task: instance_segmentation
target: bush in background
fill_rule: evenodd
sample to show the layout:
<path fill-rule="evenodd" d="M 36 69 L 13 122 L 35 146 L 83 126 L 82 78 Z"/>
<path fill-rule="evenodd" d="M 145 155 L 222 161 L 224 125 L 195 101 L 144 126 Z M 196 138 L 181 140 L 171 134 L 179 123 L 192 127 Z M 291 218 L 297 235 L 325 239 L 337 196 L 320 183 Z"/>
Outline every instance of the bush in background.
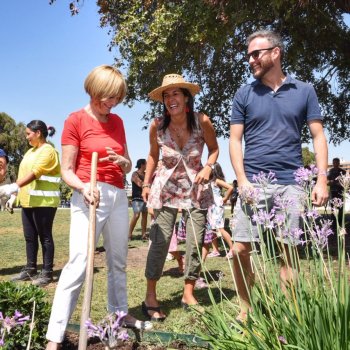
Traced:
<path fill-rule="evenodd" d="M 8 281 L 2 281 L 0 284 L 0 310 L 4 316 L 9 316 L 14 315 L 17 309 L 22 315 L 29 315 L 32 319 L 34 300 L 35 304 L 34 327 L 32 331 L 30 350 L 42 350 L 46 341 L 45 338 L 50 312 L 50 305 L 46 300 L 47 296 L 45 291 L 39 287 L 27 284 L 20 284 Z M 28 322 L 21 327 L 14 328 L 6 337 L 5 342 L 2 348 L 8 350 L 19 350 L 26 349 L 30 333 L 30 322 Z"/>

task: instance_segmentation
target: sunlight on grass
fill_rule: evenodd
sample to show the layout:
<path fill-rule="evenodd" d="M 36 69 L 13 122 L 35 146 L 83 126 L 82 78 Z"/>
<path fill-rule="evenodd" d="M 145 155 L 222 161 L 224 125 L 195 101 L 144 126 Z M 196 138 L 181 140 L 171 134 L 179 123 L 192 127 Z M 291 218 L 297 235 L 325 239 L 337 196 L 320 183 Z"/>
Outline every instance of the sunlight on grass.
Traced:
<path fill-rule="evenodd" d="M 166 261 L 163 276 L 158 284 L 158 294 L 162 308 L 168 317 L 164 323 L 155 324 L 155 329 L 178 333 L 189 333 L 193 334 L 201 327 L 198 318 L 182 309 L 180 304 L 183 287 L 183 277 L 177 273 L 177 261 Z M 13 216 L 6 212 L 0 212 L 0 244 L 2 248 L 2 253 L 0 257 L 0 280 L 9 280 L 13 274 L 18 273 L 26 263 L 25 248 L 25 243 L 23 235 L 20 210 L 15 210 Z M 134 232 L 134 238 L 129 244 L 129 257 L 133 254 L 133 259 L 127 268 L 129 308 L 130 313 L 139 318 L 144 319 L 141 309 L 141 304 L 144 299 L 146 287 L 146 280 L 144 276 L 148 242 L 142 242 L 140 223 L 139 221 Z M 55 245 L 54 275 L 57 280 L 62 269 L 68 258 L 69 248 L 69 233 L 70 211 L 66 209 L 59 209 L 56 215 L 53 228 Z M 91 316 L 93 320 L 100 320 L 106 315 L 107 293 L 105 253 L 95 253 L 95 266 L 94 283 Z M 225 274 L 221 282 L 221 287 L 231 301 L 235 301 L 235 294 L 228 264 L 222 251 L 222 258 L 207 259 L 206 266 L 216 280 L 220 270 Z M 195 291 L 200 303 L 209 310 L 213 308 L 206 289 Z M 72 316 L 70 323 L 80 324 L 81 306 L 83 294 L 81 292 L 77 307 Z M 50 303 L 53 298 L 57 282 L 45 287 Z M 214 282 L 211 281 L 212 290 L 215 296 L 220 300 L 220 293 Z M 42 257 L 40 247 L 38 258 L 39 268 L 41 267 Z M 184 244 L 180 244 L 178 249 L 184 253 Z M 101 247 L 103 244 L 102 237 L 96 246 Z"/>

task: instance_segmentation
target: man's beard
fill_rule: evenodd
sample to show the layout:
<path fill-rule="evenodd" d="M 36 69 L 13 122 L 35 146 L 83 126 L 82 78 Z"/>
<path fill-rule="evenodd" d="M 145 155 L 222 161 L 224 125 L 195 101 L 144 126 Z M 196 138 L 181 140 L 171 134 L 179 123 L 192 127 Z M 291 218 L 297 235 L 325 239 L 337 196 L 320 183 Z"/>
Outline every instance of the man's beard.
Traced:
<path fill-rule="evenodd" d="M 261 79 L 272 69 L 273 65 L 273 63 L 271 59 L 270 59 L 263 62 L 261 62 L 258 71 L 257 69 L 257 73 L 256 71 L 255 73 L 253 69 L 253 75 L 255 79 Z"/>

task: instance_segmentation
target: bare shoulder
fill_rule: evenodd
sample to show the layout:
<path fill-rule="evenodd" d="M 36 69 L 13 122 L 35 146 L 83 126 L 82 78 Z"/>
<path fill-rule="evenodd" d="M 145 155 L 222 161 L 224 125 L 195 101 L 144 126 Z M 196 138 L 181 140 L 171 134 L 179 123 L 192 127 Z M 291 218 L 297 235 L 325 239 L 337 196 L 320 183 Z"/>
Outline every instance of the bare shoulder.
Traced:
<path fill-rule="evenodd" d="M 210 119 L 205 113 L 201 112 L 195 114 L 197 115 L 199 121 L 201 124 L 210 123 Z"/>

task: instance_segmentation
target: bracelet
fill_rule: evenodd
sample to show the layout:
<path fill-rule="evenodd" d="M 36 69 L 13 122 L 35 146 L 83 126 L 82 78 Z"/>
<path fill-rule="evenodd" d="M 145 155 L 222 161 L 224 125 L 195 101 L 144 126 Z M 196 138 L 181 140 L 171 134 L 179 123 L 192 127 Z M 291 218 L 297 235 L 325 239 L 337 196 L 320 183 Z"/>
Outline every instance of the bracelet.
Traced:
<path fill-rule="evenodd" d="M 317 175 L 326 176 L 327 176 L 327 172 L 325 171 L 319 171 Z"/>
<path fill-rule="evenodd" d="M 213 171 L 214 169 L 214 164 L 209 162 L 208 161 L 205 165 L 205 166 L 209 166 Z"/>
<path fill-rule="evenodd" d="M 149 184 L 142 184 L 142 189 L 145 188 L 149 188 L 152 186 Z"/>

